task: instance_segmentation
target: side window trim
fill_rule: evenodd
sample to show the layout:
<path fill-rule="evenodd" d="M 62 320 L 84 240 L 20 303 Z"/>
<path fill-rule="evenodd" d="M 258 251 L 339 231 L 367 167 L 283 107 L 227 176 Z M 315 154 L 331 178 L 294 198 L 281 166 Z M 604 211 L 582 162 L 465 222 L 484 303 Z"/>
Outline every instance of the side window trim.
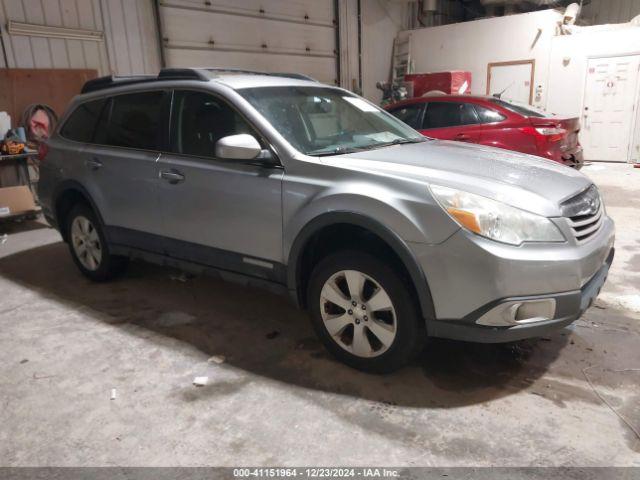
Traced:
<path fill-rule="evenodd" d="M 420 109 L 418 121 L 419 128 L 417 130 L 423 128 L 423 124 L 426 110 L 426 105 L 427 107 L 428 102 L 421 102 L 420 105 Z"/>
<path fill-rule="evenodd" d="M 106 97 L 105 96 L 106 100 L 97 119 L 91 139 L 90 145 L 99 145 L 95 142 L 98 129 L 102 119 L 103 115 L 106 115 L 105 128 L 108 130 L 110 120 L 111 116 L 113 101 L 113 97 Z M 108 145 L 101 145 L 102 146 L 110 146 Z"/>

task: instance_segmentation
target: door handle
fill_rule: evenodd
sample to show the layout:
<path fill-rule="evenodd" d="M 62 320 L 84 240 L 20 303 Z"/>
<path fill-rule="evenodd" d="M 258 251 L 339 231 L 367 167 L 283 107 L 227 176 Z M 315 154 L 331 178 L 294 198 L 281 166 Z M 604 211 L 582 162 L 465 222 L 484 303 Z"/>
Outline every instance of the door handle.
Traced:
<path fill-rule="evenodd" d="M 177 170 L 164 170 L 160 172 L 160 178 L 167 180 L 171 184 L 175 184 L 183 182 L 185 180 L 185 176 Z"/>
<path fill-rule="evenodd" d="M 455 139 L 458 140 L 465 141 L 470 139 L 470 136 L 466 134 L 460 133 L 455 136 Z"/>
<path fill-rule="evenodd" d="M 96 158 L 92 158 L 85 161 L 85 165 L 91 169 L 92 170 L 97 170 L 103 166 L 103 164 L 100 160 Z"/>

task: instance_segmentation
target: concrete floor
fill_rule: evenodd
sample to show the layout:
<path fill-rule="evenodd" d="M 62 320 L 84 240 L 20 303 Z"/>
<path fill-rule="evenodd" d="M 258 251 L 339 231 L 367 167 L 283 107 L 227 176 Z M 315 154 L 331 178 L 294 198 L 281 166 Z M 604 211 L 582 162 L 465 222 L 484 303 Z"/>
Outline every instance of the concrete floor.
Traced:
<path fill-rule="evenodd" d="M 596 305 L 571 327 L 545 338 L 508 345 L 479 345 L 433 340 L 420 361 L 394 374 L 379 377 L 354 371 L 329 358 L 314 336 L 304 314 L 294 309 L 285 299 L 260 291 L 202 278 L 181 281 L 175 272 L 135 263 L 126 277 L 111 284 L 93 285 L 78 273 L 57 233 L 37 223 L 0 227 L 0 234 L 9 233 L 0 250 L 0 466 L 287 465 L 504 466 L 640 466 L 640 414 L 640 170 L 627 165 L 597 164 L 584 169 L 603 190 L 609 214 L 618 222 L 617 255 L 607 285 Z M 192 386 L 193 377 L 207 375 L 211 383 L 204 387 Z M 223 364 L 207 362 L 214 354 L 227 357 Z M 118 398 L 109 400 L 114 387 Z"/>

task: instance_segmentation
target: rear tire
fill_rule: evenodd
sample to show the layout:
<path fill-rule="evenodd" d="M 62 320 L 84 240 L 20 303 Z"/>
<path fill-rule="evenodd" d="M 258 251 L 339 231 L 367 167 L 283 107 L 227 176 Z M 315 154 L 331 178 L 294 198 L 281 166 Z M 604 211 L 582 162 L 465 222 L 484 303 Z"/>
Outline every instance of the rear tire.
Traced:
<path fill-rule="evenodd" d="M 66 219 L 66 237 L 68 241 L 70 252 L 74 262 L 83 275 L 96 282 L 104 282 L 112 279 L 123 273 L 128 263 L 128 258 L 111 254 L 104 234 L 103 228 L 93 210 L 84 204 L 77 204 L 72 209 Z"/>
<path fill-rule="evenodd" d="M 326 347 L 335 357 L 349 366 L 366 372 L 387 373 L 401 368 L 422 350 L 426 336 L 426 330 L 408 282 L 389 265 L 371 255 L 355 251 L 342 251 L 326 257 L 313 269 L 308 290 L 308 305 L 315 331 Z"/>

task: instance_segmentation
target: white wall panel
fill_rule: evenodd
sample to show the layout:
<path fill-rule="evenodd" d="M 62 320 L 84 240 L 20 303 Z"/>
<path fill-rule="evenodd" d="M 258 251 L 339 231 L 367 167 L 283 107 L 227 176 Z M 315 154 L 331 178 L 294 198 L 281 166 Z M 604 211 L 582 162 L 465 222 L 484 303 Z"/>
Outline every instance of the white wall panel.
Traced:
<path fill-rule="evenodd" d="M 193 0 L 160 0 L 166 61 L 168 66 L 196 66 L 227 67 L 269 71 L 288 71 L 306 74 L 326 83 L 337 82 L 336 55 L 336 30 L 334 24 L 334 0 L 216 0 L 212 0 L 209 5 Z"/>
<path fill-rule="evenodd" d="M 151 0 L 0 0 L 0 25 L 9 68 L 95 68 L 101 74 L 112 74 L 155 73 L 160 69 L 159 53 Z M 41 25 L 67 27 L 103 31 L 105 36 L 101 42 L 70 39 L 48 38 L 7 34 L 6 25 L 9 20 Z M 0 55 L 0 65 L 5 66 L 4 55 Z"/>
<path fill-rule="evenodd" d="M 159 51 L 154 23 L 153 9 L 151 0 L 100 0 L 105 24 L 106 42 L 113 73 L 121 75 L 147 73 L 157 73 L 160 68 Z"/>
<path fill-rule="evenodd" d="M 359 0 L 340 0 L 339 5 L 340 53 L 340 86 L 352 90 L 358 89 L 360 76 L 359 67 L 358 11 L 357 4 Z"/>
<path fill-rule="evenodd" d="M 582 11 L 581 18 L 581 23 L 585 23 L 595 25 L 613 23 L 626 23 L 636 16 L 640 14 L 640 0 L 592 0 L 590 4 L 585 5 Z"/>
<path fill-rule="evenodd" d="M 411 57 L 417 73 L 457 70 L 466 70 L 472 73 L 472 94 L 486 94 L 488 63 L 499 62 L 535 60 L 534 88 L 541 87 L 540 96 L 534 95 L 534 105 L 544 107 L 547 93 L 546 88 L 551 42 L 555 35 L 557 23 L 562 20 L 562 14 L 554 10 L 542 10 L 537 12 L 484 19 L 474 21 L 414 30 L 401 33 L 403 38 L 411 34 Z"/>
<path fill-rule="evenodd" d="M 405 3 L 381 1 L 362 1 L 362 29 L 363 57 L 362 61 L 363 69 L 363 96 L 377 103 L 382 100 L 382 91 L 376 88 L 376 82 L 389 80 L 392 61 L 394 39 L 400 31 L 407 27 L 408 21 L 409 5 Z"/>

